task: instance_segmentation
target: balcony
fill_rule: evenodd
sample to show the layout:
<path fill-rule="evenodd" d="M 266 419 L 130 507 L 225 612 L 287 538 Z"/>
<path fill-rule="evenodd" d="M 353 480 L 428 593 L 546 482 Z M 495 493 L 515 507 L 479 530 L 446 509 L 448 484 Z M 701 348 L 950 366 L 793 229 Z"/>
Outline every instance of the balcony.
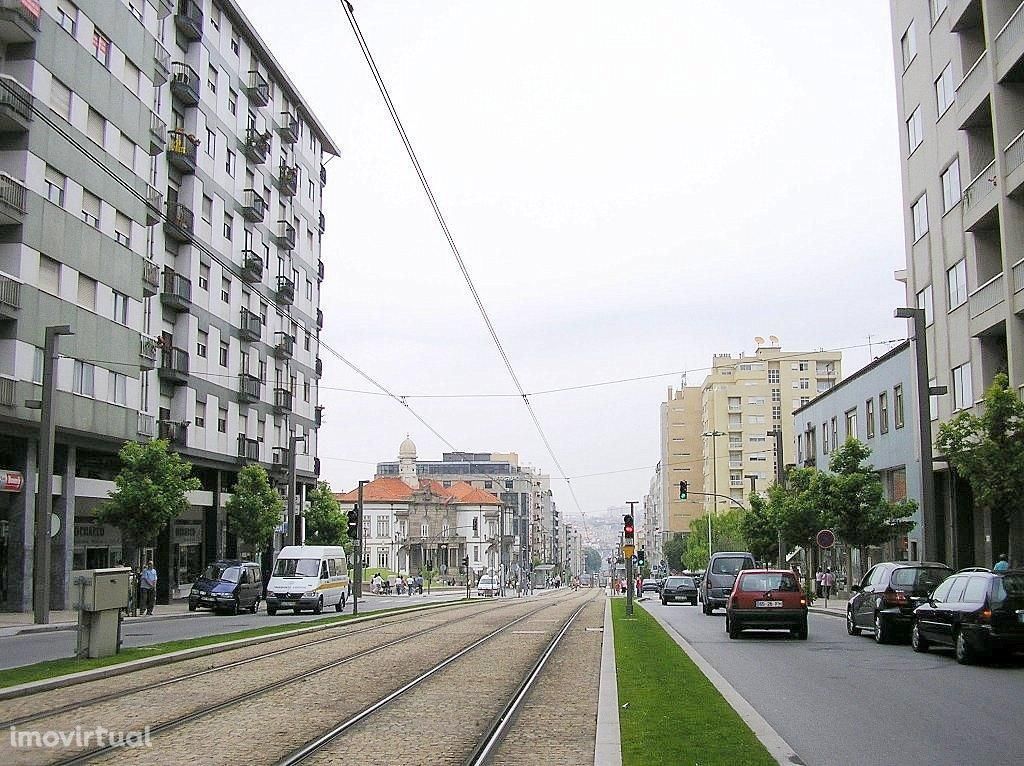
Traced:
<path fill-rule="evenodd" d="M 157 422 L 158 428 L 158 438 L 168 442 L 171 446 L 178 447 L 185 447 L 187 443 L 187 436 L 188 422 L 176 422 L 161 420 Z"/>
<path fill-rule="evenodd" d="M 242 216 L 247 220 L 255 223 L 263 221 L 266 210 L 266 200 L 254 189 L 250 188 L 243 191 Z"/>
<path fill-rule="evenodd" d="M 166 218 L 164 222 L 164 231 L 167 236 L 177 241 L 186 243 L 191 241 L 194 230 L 194 214 L 189 208 L 179 203 L 168 201 Z"/>
<path fill-rule="evenodd" d="M 295 247 L 297 238 L 294 226 L 286 220 L 278 220 L 278 230 L 276 238 L 277 243 L 282 249 L 291 250 Z"/>
<path fill-rule="evenodd" d="M 152 112 L 151 115 L 149 155 L 153 156 L 157 156 L 163 151 L 166 146 L 167 140 L 167 130 L 166 123 L 156 112 Z"/>
<path fill-rule="evenodd" d="M 274 349 L 274 356 L 279 359 L 290 359 L 294 356 L 295 337 L 285 332 L 277 332 L 277 343 Z"/>
<path fill-rule="evenodd" d="M 154 369 L 157 365 L 159 354 L 159 343 L 155 338 L 142 334 L 140 337 L 139 366 L 141 370 L 146 371 Z"/>
<path fill-rule="evenodd" d="M 262 331 L 261 316 L 244 307 L 241 309 L 240 322 L 240 337 L 244 340 L 250 342 L 257 342 L 261 339 Z"/>
<path fill-rule="evenodd" d="M 320 211 L 318 221 L 318 226 L 320 233 L 324 233 L 326 226 L 326 219 L 324 213 Z"/>
<path fill-rule="evenodd" d="M 243 262 L 241 276 L 244 281 L 251 283 L 261 282 L 264 270 L 264 263 L 261 257 L 252 249 L 242 250 Z"/>
<path fill-rule="evenodd" d="M 0 43 L 27 43 L 36 40 L 40 27 L 39 23 L 40 11 L 39 2 L 26 2 L 22 0 L 0 0 Z"/>
<path fill-rule="evenodd" d="M 278 186 L 281 196 L 287 197 L 291 197 L 295 195 L 297 191 L 298 181 L 298 166 L 294 165 L 289 165 L 282 162 L 279 167 Z"/>
<path fill-rule="evenodd" d="M 327 173 L 325 165 L 320 165 L 320 181 L 321 185 L 325 186 L 327 181 Z"/>
<path fill-rule="evenodd" d="M 324 263 L 321 259 L 319 262 L 318 260 L 317 277 L 318 281 L 323 281 L 325 274 L 325 267 Z"/>
<path fill-rule="evenodd" d="M 277 302 L 283 305 L 291 305 L 294 303 L 295 291 L 295 284 L 291 279 L 283 275 L 277 276 L 277 287 L 276 296 Z"/>
<path fill-rule="evenodd" d="M 321 377 L 323 373 L 323 366 L 322 359 L 318 356 L 315 360 L 314 370 L 317 377 Z"/>
<path fill-rule="evenodd" d="M 191 307 L 191 283 L 189 279 L 166 266 L 163 272 L 163 288 L 160 298 L 163 305 L 177 312 L 188 312 Z"/>
<path fill-rule="evenodd" d="M 174 0 L 153 0 L 155 7 L 156 5 L 157 15 L 159 19 L 166 18 L 173 10 Z"/>
<path fill-rule="evenodd" d="M 262 382 L 258 376 L 248 373 L 241 373 L 239 376 L 239 401 L 246 403 L 252 403 L 260 400 L 261 394 Z"/>
<path fill-rule="evenodd" d="M 1006 181 L 1005 187 L 1007 195 L 1017 196 L 1024 185 L 1024 146 L 1024 130 L 1007 145 L 1004 151 L 1004 165 Z"/>
<path fill-rule="evenodd" d="M 172 96 L 187 106 L 197 106 L 200 99 L 200 90 L 199 77 L 193 68 L 184 62 L 172 62 L 171 89 Z"/>
<path fill-rule="evenodd" d="M 160 365 L 158 369 L 158 375 L 161 380 L 169 382 L 174 385 L 184 385 L 188 383 L 189 377 L 189 353 L 183 349 L 176 347 L 160 349 Z"/>
<path fill-rule="evenodd" d="M 22 223 L 26 210 L 26 190 L 24 185 L 19 181 L 6 173 L 0 172 L 0 226 L 15 225 Z"/>
<path fill-rule="evenodd" d="M 166 83 L 170 77 L 171 63 L 170 55 L 160 42 L 156 42 L 154 54 L 154 60 L 153 79 L 154 85 L 158 87 Z"/>
<path fill-rule="evenodd" d="M 21 284 L 18 280 L 4 274 L 0 274 L 0 318 L 15 318 L 20 305 L 20 298 Z"/>
<path fill-rule="evenodd" d="M 995 193 L 999 183 L 994 160 L 972 180 L 963 193 L 963 222 L 965 231 L 992 228 L 995 223 L 994 219 L 997 215 L 996 208 L 999 195 Z"/>
<path fill-rule="evenodd" d="M 270 150 L 270 141 L 271 137 L 269 132 L 261 132 L 253 128 L 248 128 L 246 132 L 246 137 L 242 149 L 247 158 L 255 164 L 261 164 L 265 161 Z"/>
<path fill-rule="evenodd" d="M 274 411 L 279 414 L 284 414 L 292 411 L 293 394 L 290 389 L 278 387 L 274 389 L 273 406 Z"/>
<path fill-rule="evenodd" d="M 1011 273 L 1012 278 L 1011 287 L 1013 295 L 1014 309 L 1014 313 L 1020 316 L 1024 316 L 1024 257 L 1012 266 Z"/>
<path fill-rule="evenodd" d="M 156 421 L 155 416 L 142 412 L 138 412 L 137 425 L 137 433 L 141 436 L 151 438 L 156 435 Z"/>
<path fill-rule="evenodd" d="M 279 446 L 273 448 L 272 455 L 272 470 L 279 475 L 287 474 L 290 462 L 290 450 L 286 447 Z"/>
<path fill-rule="evenodd" d="M 259 71 L 252 70 L 248 72 L 248 79 L 246 91 L 250 104 L 256 106 L 265 106 L 269 103 L 270 97 L 270 89 L 268 81 Z"/>
<path fill-rule="evenodd" d="M 168 132 L 167 156 L 168 162 L 184 174 L 194 174 L 197 166 L 197 158 L 198 140 L 193 136 L 179 130 L 172 130 Z"/>
<path fill-rule="evenodd" d="M 969 314 L 971 335 L 977 337 L 994 325 L 1002 322 L 1006 319 L 1005 312 L 995 310 L 1005 302 L 1004 287 L 1004 276 L 1001 272 L 973 291 L 969 296 Z"/>
<path fill-rule="evenodd" d="M 281 113 L 281 125 L 278 132 L 283 143 L 291 144 L 296 142 L 299 137 L 299 122 L 297 116 L 291 112 L 286 111 Z"/>
<path fill-rule="evenodd" d="M 238 434 L 237 457 L 244 462 L 258 462 L 259 458 L 259 443 L 257 439 L 247 438 L 245 434 Z"/>
<path fill-rule="evenodd" d="M 322 405 L 317 405 L 314 409 L 314 423 L 317 428 L 321 427 L 323 422 L 323 414 L 325 407 Z"/>
<path fill-rule="evenodd" d="M 1019 5 L 1008 21 L 996 35 L 994 46 L 996 55 L 997 79 L 1001 81 L 1006 74 L 1019 62 L 1024 51 L 1024 5 Z"/>
<path fill-rule="evenodd" d="M 321 463 L 319 457 L 314 457 L 313 462 L 313 472 L 315 476 L 319 477 L 321 473 Z"/>
<path fill-rule="evenodd" d="M 317 309 L 316 316 L 316 323 L 318 329 L 322 329 L 324 322 L 324 317 L 322 309 Z"/>
<path fill-rule="evenodd" d="M 155 263 L 148 261 L 144 261 L 142 278 L 143 284 L 143 295 L 148 298 L 155 295 L 159 292 L 160 286 L 160 267 Z"/>
<path fill-rule="evenodd" d="M 8 377 L 0 376 L 0 406 L 14 407 L 16 395 L 16 381 Z"/>
<path fill-rule="evenodd" d="M 146 186 L 146 199 L 147 203 L 146 212 L 146 218 L 147 226 L 151 226 L 159 222 L 163 198 L 161 193 L 154 187 L 147 183 Z"/>
<path fill-rule="evenodd" d="M 194 0 L 178 0 L 175 18 L 175 26 L 184 38 L 193 42 L 201 41 L 203 35 L 203 14 L 202 7 Z"/>
<path fill-rule="evenodd" d="M 956 90 L 957 111 L 962 127 L 973 122 L 980 108 L 989 96 L 992 75 L 989 56 L 987 49 L 965 75 Z"/>
<path fill-rule="evenodd" d="M 32 119 L 33 98 L 30 92 L 15 79 L 8 75 L 0 75 L 0 132 L 22 132 L 27 130 Z"/>

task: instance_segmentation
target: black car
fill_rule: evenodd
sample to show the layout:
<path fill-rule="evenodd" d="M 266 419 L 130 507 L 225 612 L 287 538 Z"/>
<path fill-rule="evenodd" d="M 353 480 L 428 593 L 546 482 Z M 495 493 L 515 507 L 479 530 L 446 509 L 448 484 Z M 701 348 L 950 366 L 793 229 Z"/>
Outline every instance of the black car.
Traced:
<path fill-rule="evenodd" d="M 888 562 L 876 564 L 866 573 L 859 584 L 851 585 L 852 594 L 847 606 L 847 630 L 850 635 L 858 635 L 865 629 L 872 631 L 877 643 L 888 643 L 899 631 L 906 635 L 910 631 L 914 609 L 926 601 L 928 596 L 953 570 L 944 564 L 927 562 Z"/>
<path fill-rule="evenodd" d="M 960 664 L 966 664 L 981 656 L 1024 650 L 1024 569 L 1000 572 L 976 571 L 958 573 L 942 582 L 924 603 L 914 609 L 911 642 L 915 651 L 926 652 L 932 644 L 954 646 L 956 659 Z"/>
<path fill-rule="evenodd" d="M 661 590 L 661 600 L 663 605 L 667 605 L 669 601 L 686 601 L 695 606 L 697 603 L 697 587 L 693 578 L 688 576 L 669 576 L 665 581 Z"/>
<path fill-rule="evenodd" d="M 255 614 L 263 597 L 263 585 L 260 567 L 257 563 L 238 560 L 220 560 L 211 563 L 193 585 L 189 598 L 189 610 L 194 611 L 199 608 L 207 608 L 217 611 L 227 611 L 235 615 L 244 608 Z"/>

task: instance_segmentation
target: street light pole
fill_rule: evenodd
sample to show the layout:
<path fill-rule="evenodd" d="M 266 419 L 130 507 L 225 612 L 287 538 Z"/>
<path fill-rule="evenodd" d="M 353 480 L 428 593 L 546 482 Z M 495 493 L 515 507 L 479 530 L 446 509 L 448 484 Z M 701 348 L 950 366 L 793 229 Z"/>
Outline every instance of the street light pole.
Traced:
<path fill-rule="evenodd" d="M 775 463 L 776 473 L 776 482 L 780 487 L 784 485 L 785 481 L 785 472 L 783 454 L 783 433 L 781 428 L 776 428 L 766 434 L 774 437 L 776 457 Z M 783 569 L 785 554 L 785 548 L 781 528 L 777 530 L 778 538 L 778 566 Z"/>
<path fill-rule="evenodd" d="M 358 615 L 358 599 L 361 594 L 362 576 L 363 528 L 363 487 L 370 482 L 366 480 L 359 480 L 357 487 L 357 503 L 356 536 L 353 547 L 354 555 L 352 592 L 353 600 L 353 615 Z"/>
<path fill-rule="evenodd" d="M 713 494 L 712 508 L 708 515 L 708 545 L 709 563 L 712 552 L 712 518 L 717 508 L 717 472 L 716 437 L 727 434 L 720 431 L 714 430 L 712 431 L 703 433 L 702 436 L 711 438 L 712 442 L 712 470 Z"/>

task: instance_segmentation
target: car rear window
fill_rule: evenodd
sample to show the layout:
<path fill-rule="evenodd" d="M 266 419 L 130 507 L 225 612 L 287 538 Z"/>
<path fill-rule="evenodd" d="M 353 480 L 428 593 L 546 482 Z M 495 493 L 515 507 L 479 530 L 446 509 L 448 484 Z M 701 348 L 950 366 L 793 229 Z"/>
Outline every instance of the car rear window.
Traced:
<path fill-rule="evenodd" d="M 794 576 L 790 574 L 780 573 L 748 573 L 741 578 L 740 590 L 746 592 L 764 592 L 771 591 L 794 592 L 798 591 L 799 587 Z"/>
<path fill-rule="evenodd" d="M 901 587 L 910 587 L 930 591 L 952 573 L 949 569 L 934 567 L 903 567 L 895 570 L 892 575 L 891 585 Z"/>
<path fill-rule="evenodd" d="M 668 587 L 691 586 L 695 585 L 693 578 L 679 576 L 681 577 L 671 577 L 666 580 L 665 585 Z"/>
<path fill-rule="evenodd" d="M 712 574 L 726 574 L 736 576 L 738 572 L 747 567 L 750 561 L 748 557 L 737 556 L 735 557 L 722 557 L 714 560 L 711 570 Z"/>

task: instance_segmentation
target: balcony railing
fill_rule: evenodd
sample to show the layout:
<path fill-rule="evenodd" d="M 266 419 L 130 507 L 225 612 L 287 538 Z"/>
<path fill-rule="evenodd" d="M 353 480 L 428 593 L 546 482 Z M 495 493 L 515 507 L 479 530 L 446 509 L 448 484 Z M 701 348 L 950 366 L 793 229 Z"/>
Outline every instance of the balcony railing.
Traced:
<path fill-rule="evenodd" d="M 194 106 L 198 105 L 200 98 L 200 89 L 199 78 L 195 70 L 184 62 L 172 62 L 171 89 L 172 95 L 187 105 Z"/>
<path fill-rule="evenodd" d="M 278 187 L 281 195 L 289 197 L 296 195 L 298 182 L 298 167 L 295 165 L 289 165 L 283 162 L 279 165 Z"/>
<path fill-rule="evenodd" d="M 255 223 L 263 221 L 266 209 L 266 200 L 254 189 L 250 188 L 243 191 L 242 215 L 247 220 Z"/>
<path fill-rule="evenodd" d="M 262 331 L 262 324 L 260 315 L 255 313 L 242 306 L 240 318 L 240 335 L 242 339 L 251 342 L 256 342 L 261 339 Z"/>
<path fill-rule="evenodd" d="M 317 309 L 316 316 L 316 322 L 318 329 L 322 329 L 324 324 L 324 317 L 322 309 Z"/>
<path fill-rule="evenodd" d="M 148 183 L 146 185 L 146 199 L 147 203 L 146 214 L 146 218 L 147 226 L 155 225 L 160 219 L 160 215 L 162 204 L 162 193 Z"/>
<path fill-rule="evenodd" d="M 26 188 L 21 182 L 6 173 L 0 172 L 0 214 L 14 215 L 19 221 L 26 211 Z M 0 224 L 5 223 L 0 216 Z"/>
<path fill-rule="evenodd" d="M 262 382 L 258 376 L 248 373 L 241 373 L 239 376 L 239 395 L 241 400 L 245 402 L 251 402 L 258 401 L 261 396 L 261 392 Z"/>
<path fill-rule="evenodd" d="M 248 72 L 248 80 L 246 90 L 250 104 L 258 106 L 264 106 L 268 104 L 270 99 L 270 90 L 268 80 L 258 71 L 252 70 Z"/>
<path fill-rule="evenodd" d="M 154 56 L 154 72 L 153 76 L 154 84 L 158 86 L 165 84 L 170 76 L 171 62 L 170 55 L 163 45 L 157 41 Z"/>
<path fill-rule="evenodd" d="M 198 141 L 195 137 L 180 130 L 172 130 L 168 132 L 167 153 L 167 159 L 175 167 L 183 173 L 192 174 L 196 171 L 198 148 Z"/>
<path fill-rule="evenodd" d="M 0 376 L 0 405 L 10 407 L 14 406 L 16 387 L 16 381 L 11 378 Z"/>
<path fill-rule="evenodd" d="M 273 466 L 278 472 L 287 471 L 290 460 L 290 451 L 288 447 L 277 446 L 273 448 L 272 455 L 272 462 Z"/>
<path fill-rule="evenodd" d="M 325 165 L 320 165 L 320 181 L 321 185 L 326 185 L 327 179 L 327 173 Z"/>
<path fill-rule="evenodd" d="M 277 343 L 275 347 L 275 356 L 280 359 L 291 359 L 294 353 L 295 337 L 285 332 L 278 332 L 276 335 L 277 339 Z"/>
<path fill-rule="evenodd" d="M 324 405 L 317 405 L 314 409 L 314 422 L 317 428 L 321 427 L 323 423 L 323 414 L 325 409 Z"/>
<path fill-rule="evenodd" d="M 193 42 L 201 40 L 203 35 L 203 12 L 201 6 L 194 0 L 178 0 L 177 11 L 175 18 L 175 26 L 185 38 Z"/>
<path fill-rule="evenodd" d="M 156 433 L 156 421 L 155 416 L 142 412 L 138 412 L 137 433 L 142 436 L 152 438 Z"/>
<path fill-rule="evenodd" d="M 280 274 L 277 278 L 277 286 L 276 297 L 279 304 L 290 305 L 294 303 L 295 291 L 295 283 L 288 277 Z"/>
<path fill-rule="evenodd" d="M 326 228 L 326 219 L 324 213 L 320 211 L 319 215 L 318 226 L 320 233 L 324 233 Z"/>
<path fill-rule="evenodd" d="M 958 108 L 963 109 L 970 96 L 981 88 L 990 78 L 990 73 L 988 51 L 986 50 L 965 75 L 956 90 L 956 99 L 959 104 Z"/>
<path fill-rule="evenodd" d="M 151 156 L 155 156 L 164 150 L 167 140 L 167 131 L 166 122 L 155 112 L 151 112 L 150 137 L 150 145 L 149 152 Z"/>
<path fill-rule="evenodd" d="M 322 360 L 319 356 L 316 357 L 314 367 L 315 375 L 319 377 L 323 375 L 323 364 Z"/>
<path fill-rule="evenodd" d="M 247 249 L 242 252 L 243 259 L 242 276 L 244 280 L 251 283 L 261 281 L 264 269 L 264 261 L 254 250 Z"/>
<path fill-rule="evenodd" d="M 11 309 L 16 309 L 20 308 L 20 299 L 21 283 L 12 277 L 0 273 L 0 304 Z"/>
<path fill-rule="evenodd" d="M 969 314 L 971 318 L 979 316 L 988 310 L 1000 304 L 1004 299 L 1004 276 L 1001 272 L 979 287 L 969 295 Z"/>
<path fill-rule="evenodd" d="M 189 353 L 185 350 L 177 347 L 161 348 L 161 358 L 158 373 L 159 377 L 170 381 L 176 385 L 188 383 L 189 369 Z"/>
<path fill-rule="evenodd" d="M 167 201 L 167 214 L 164 226 L 165 233 L 177 240 L 183 242 L 190 242 L 194 229 L 194 215 L 191 209 L 180 203 Z"/>
<path fill-rule="evenodd" d="M 238 434 L 238 458 L 245 461 L 254 462 L 259 461 L 259 443 L 257 439 L 247 438 L 245 434 Z"/>
<path fill-rule="evenodd" d="M 996 34 L 995 43 L 996 59 L 998 63 L 1002 64 L 1005 58 L 1020 42 L 1024 34 L 1024 4 L 1018 6 L 1016 10 L 1000 31 Z"/>
<path fill-rule="evenodd" d="M 7 130 L 14 128 L 21 130 L 26 128 L 28 122 L 32 120 L 32 112 L 33 98 L 30 92 L 18 81 L 9 75 L 4 74 L 0 76 L 0 117 L 0 128 Z"/>
<path fill-rule="evenodd" d="M 274 389 L 273 407 L 276 412 L 281 413 L 290 412 L 292 409 L 293 394 L 289 389 L 279 387 Z"/>
<path fill-rule="evenodd" d="M 265 161 L 270 150 L 270 133 L 265 131 L 261 132 L 254 128 L 248 128 L 246 132 L 246 137 L 243 147 L 243 151 L 248 158 L 255 164 L 261 164 Z"/>
<path fill-rule="evenodd" d="M 140 337 L 140 349 L 139 353 L 140 361 L 140 369 L 145 370 L 151 370 L 156 367 L 159 355 L 160 347 L 156 338 L 142 334 Z"/>
<path fill-rule="evenodd" d="M 299 137 L 299 122 L 297 116 L 293 113 L 286 111 L 281 113 L 281 126 L 278 131 L 283 143 L 295 143 Z"/>
<path fill-rule="evenodd" d="M 278 223 L 277 242 L 280 247 L 287 250 L 294 249 L 296 242 L 296 231 L 293 225 L 287 221 L 279 219 Z"/>
<path fill-rule="evenodd" d="M 191 281 L 183 275 L 176 272 L 169 267 L 165 267 L 163 274 L 163 288 L 161 294 L 161 304 L 178 311 L 188 311 L 191 305 Z"/>
<path fill-rule="evenodd" d="M 1024 163 L 1024 130 L 1009 143 L 1004 151 L 1004 163 L 1006 167 L 1006 175 L 1010 174 Z"/>
<path fill-rule="evenodd" d="M 184 447 L 187 443 L 187 430 L 189 423 L 185 422 L 176 422 L 161 420 L 158 423 L 158 437 L 168 442 L 173 446 Z"/>
<path fill-rule="evenodd" d="M 1012 287 L 1014 293 L 1024 290 L 1024 259 L 1022 259 L 1012 266 Z"/>
<path fill-rule="evenodd" d="M 965 190 L 963 195 L 964 203 L 964 210 L 967 211 L 979 204 L 993 192 L 997 185 L 997 178 L 995 168 L 995 160 L 985 167 L 970 183 Z"/>
<path fill-rule="evenodd" d="M 319 262 L 318 260 L 317 277 L 318 281 L 323 281 L 325 274 L 325 267 L 324 263 L 321 259 Z"/>
<path fill-rule="evenodd" d="M 148 261 L 144 261 L 142 278 L 143 284 L 143 296 L 148 297 L 158 294 L 160 287 L 160 268 L 158 264 Z"/>

